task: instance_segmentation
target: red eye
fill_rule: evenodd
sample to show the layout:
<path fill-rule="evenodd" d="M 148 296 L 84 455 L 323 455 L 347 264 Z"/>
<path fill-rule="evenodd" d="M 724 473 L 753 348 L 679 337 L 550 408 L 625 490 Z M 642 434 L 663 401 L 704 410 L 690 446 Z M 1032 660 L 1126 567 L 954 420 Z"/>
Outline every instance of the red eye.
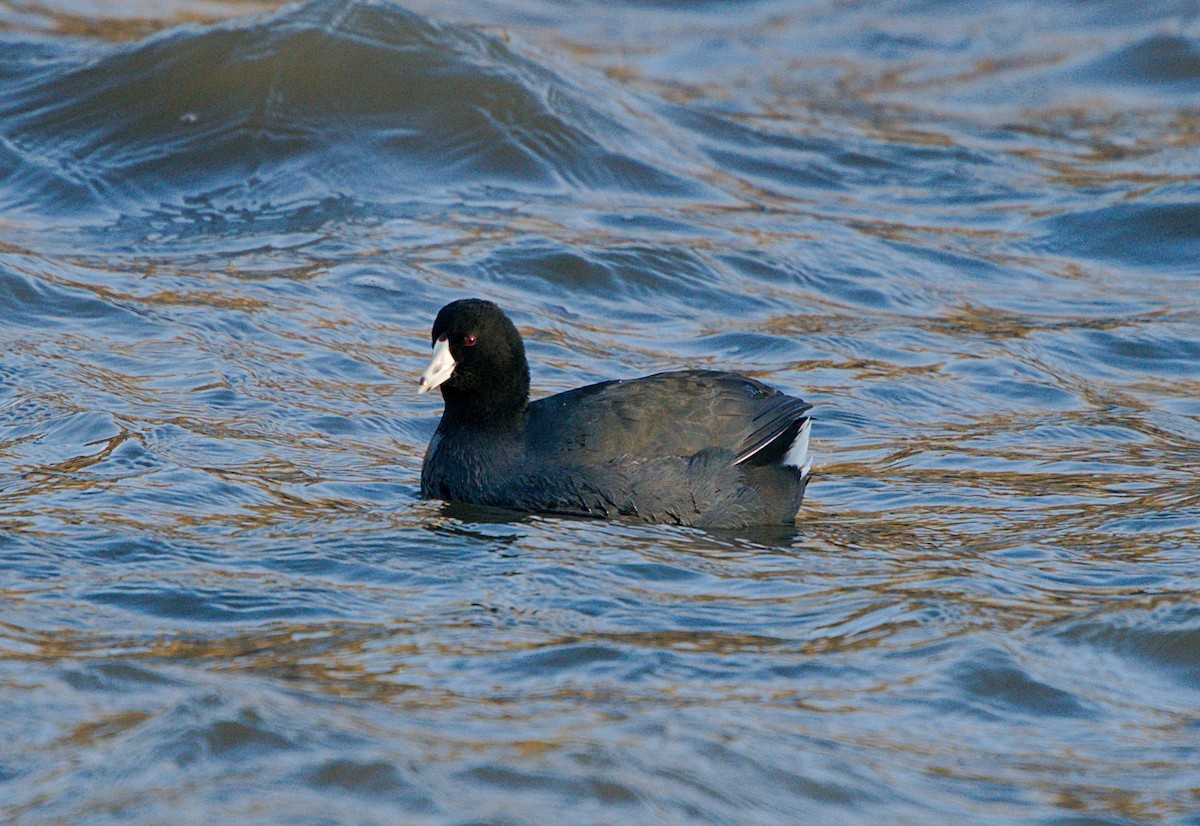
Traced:
<path fill-rule="evenodd" d="M 464 339 L 464 345 L 469 347 L 475 345 L 477 341 L 477 337 L 474 335 L 467 335 Z"/>
<path fill-rule="evenodd" d="M 446 334 L 442 334 L 444 335 L 439 336 L 437 340 L 439 342 L 446 342 L 448 341 L 448 337 Z"/>

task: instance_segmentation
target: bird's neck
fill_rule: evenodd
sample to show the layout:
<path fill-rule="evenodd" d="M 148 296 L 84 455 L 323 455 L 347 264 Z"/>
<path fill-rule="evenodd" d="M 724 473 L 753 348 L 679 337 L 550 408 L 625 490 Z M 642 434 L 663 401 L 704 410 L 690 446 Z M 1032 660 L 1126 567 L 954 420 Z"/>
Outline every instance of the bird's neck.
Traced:
<path fill-rule="evenodd" d="M 442 420 L 442 427 L 467 427 L 477 430 L 499 431 L 516 430 L 523 427 L 525 411 L 528 403 L 528 391 L 498 394 L 465 393 L 443 386 L 443 396 L 445 404 Z"/>

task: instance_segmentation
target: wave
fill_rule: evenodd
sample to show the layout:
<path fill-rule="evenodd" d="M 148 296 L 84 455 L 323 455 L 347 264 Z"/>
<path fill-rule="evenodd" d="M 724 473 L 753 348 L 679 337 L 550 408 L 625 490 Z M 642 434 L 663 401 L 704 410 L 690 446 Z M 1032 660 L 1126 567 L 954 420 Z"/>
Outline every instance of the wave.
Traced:
<path fill-rule="evenodd" d="M 455 198 L 498 190 L 557 194 L 583 188 L 669 195 L 692 191 L 696 184 L 660 166 L 671 151 L 631 114 L 627 94 L 613 86 L 598 94 L 588 86 L 604 79 L 573 80 L 517 52 L 500 37 L 428 19 L 389 2 L 318 0 L 267 16 L 207 27 L 184 26 L 130 45 L 25 62 L 25 79 L 9 64 L 10 93 L 0 105 L 0 205 L 10 213 L 85 217 L 138 213 L 164 205 L 204 204 L 216 210 L 255 209 L 278 203 L 323 203 L 333 199 L 395 203 L 419 193 L 423 199 Z"/>

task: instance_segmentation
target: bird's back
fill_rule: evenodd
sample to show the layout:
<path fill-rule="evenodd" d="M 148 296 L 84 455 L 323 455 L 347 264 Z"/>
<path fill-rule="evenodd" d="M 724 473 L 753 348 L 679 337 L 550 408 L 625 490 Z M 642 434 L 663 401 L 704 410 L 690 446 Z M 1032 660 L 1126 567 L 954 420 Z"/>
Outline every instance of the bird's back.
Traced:
<path fill-rule="evenodd" d="M 801 420 L 811 405 L 747 377 L 724 372 L 695 370 L 661 373 L 638 379 L 598 383 L 544 398 L 529 404 L 526 431 L 530 451 L 576 463 L 604 462 L 627 456 L 643 458 L 690 457 L 704 450 L 719 449 L 731 452 L 734 462 L 752 461 L 791 427 Z"/>
<path fill-rule="evenodd" d="M 791 523 L 800 505 L 808 477 L 803 455 L 787 455 L 799 437 L 807 443 L 805 412 L 812 406 L 747 377 L 710 371 L 660 373 L 642 379 L 595 384 L 542 399 L 529 405 L 526 432 L 529 463 L 539 468 L 533 490 L 520 492 L 525 499 L 539 492 L 555 500 L 542 509 L 576 513 L 634 516 L 647 521 L 718 527 Z M 529 477 L 512 480 L 515 488 L 525 488 Z M 784 462 L 799 459 L 795 467 Z"/>

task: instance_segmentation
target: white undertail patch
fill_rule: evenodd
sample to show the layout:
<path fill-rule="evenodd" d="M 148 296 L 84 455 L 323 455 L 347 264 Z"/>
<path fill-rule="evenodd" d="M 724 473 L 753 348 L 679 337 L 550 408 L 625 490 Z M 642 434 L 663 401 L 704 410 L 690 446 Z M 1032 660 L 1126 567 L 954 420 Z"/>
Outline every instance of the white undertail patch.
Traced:
<path fill-rule="evenodd" d="M 811 473 L 812 461 L 808 454 L 809 450 L 809 442 L 812 420 L 806 419 L 784 456 L 782 461 L 783 465 L 800 469 L 802 477 L 806 477 Z"/>

